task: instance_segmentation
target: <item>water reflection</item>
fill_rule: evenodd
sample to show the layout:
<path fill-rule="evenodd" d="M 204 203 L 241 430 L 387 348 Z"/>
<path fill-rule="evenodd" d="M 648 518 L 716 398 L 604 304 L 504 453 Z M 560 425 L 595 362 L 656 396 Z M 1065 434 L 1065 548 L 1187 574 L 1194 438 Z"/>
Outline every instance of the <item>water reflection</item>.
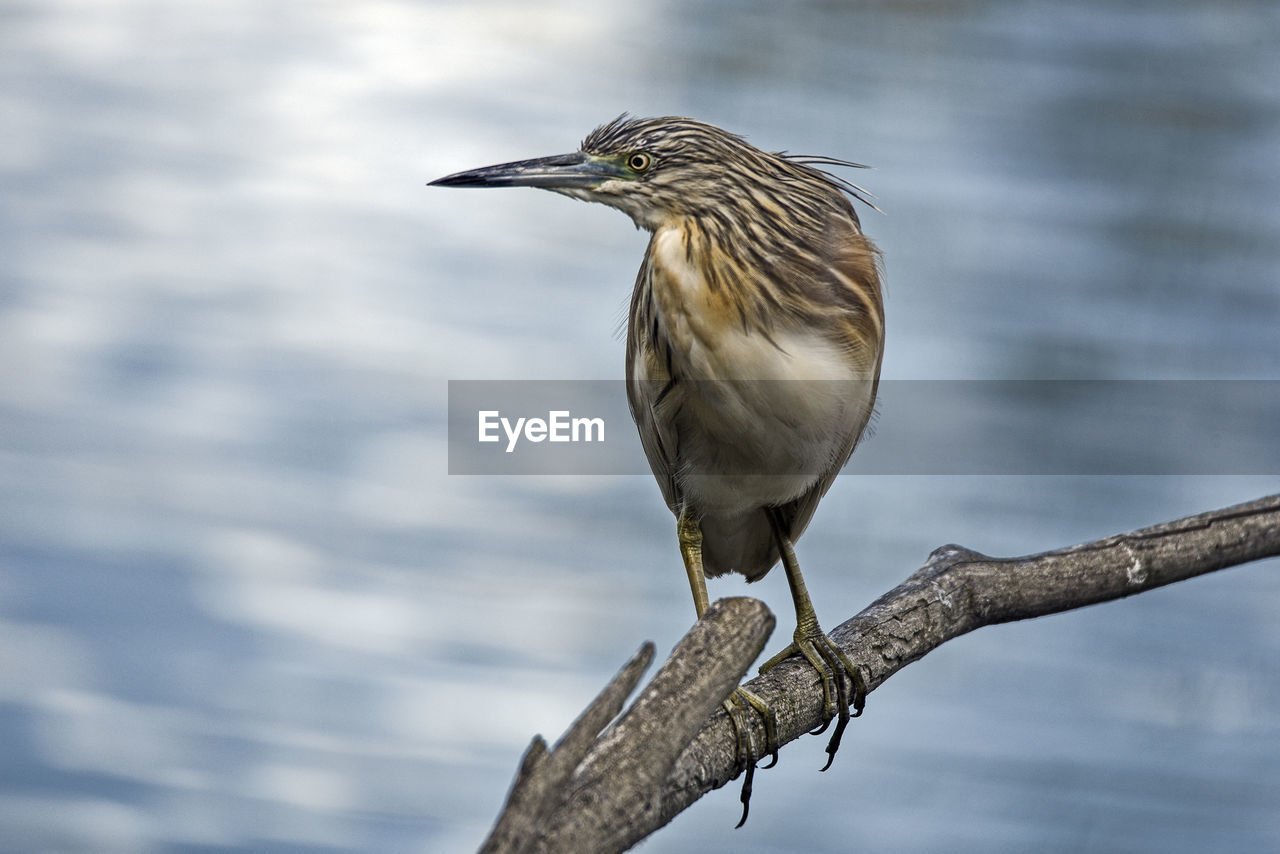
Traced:
<path fill-rule="evenodd" d="M 1 30 L 0 375 L 0 829 L 12 850 L 467 850 L 482 838 L 532 731 L 555 735 L 644 637 L 669 649 L 691 620 L 667 512 L 647 477 L 451 478 L 445 474 L 446 379 L 618 379 L 622 348 L 612 336 L 645 240 L 621 217 L 542 194 L 436 194 L 421 184 L 456 168 L 562 150 L 617 112 L 691 114 L 748 134 L 757 145 L 854 158 L 878 166 L 866 179 L 889 215 L 864 218 L 888 257 L 888 376 L 895 379 L 1280 379 L 1277 54 L 1280 14 L 1270 3 L 1082 4 L 687 5 L 491 4 L 98 4 L 67 1 L 12 5 Z M 821 743 L 801 744 L 758 782 L 751 827 L 735 849 L 847 851 L 851 825 L 863 847 L 897 850 L 1272 850 L 1280 843 L 1275 661 L 1280 586 L 1260 565 L 1082 612 L 978 633 L 939 650 L 877 691 L 835 768 L 820 776 Z M 843 477 L 800 546 L 825 619 L 859 609 L 946 541 L 1001 555 L 1062 545 L 1277 491 L 1275 477 L 865 477 Z M 713 796 L 648 845 L 654 852 L 723 845 L 737 811 L 728 792 Z M 772 576 L 749 590 L 781 608 L 786 585 Z"/>

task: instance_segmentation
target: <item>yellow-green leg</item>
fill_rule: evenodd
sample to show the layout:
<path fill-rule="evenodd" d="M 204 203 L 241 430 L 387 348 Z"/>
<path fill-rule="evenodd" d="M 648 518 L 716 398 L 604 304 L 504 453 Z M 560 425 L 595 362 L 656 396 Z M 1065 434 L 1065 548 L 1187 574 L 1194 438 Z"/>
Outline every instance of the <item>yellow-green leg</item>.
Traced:
<path fill-rule="evenodd" d="M 745 717 L 746 709 L 752 709 L 761 715 L 765 725 L 766 735 L 765 751 L 772 757 L 768 767 L 776 763 L 779 746 L 777 733 L 776 714 L 758 695 L 740 686 L 723 703 L 733 724 L 737 741 L 737 755 L 745 763 L 745 775 L 740 800 L 743 806 L 743 812 L 737 827 L 741 827 L 747 819 L 755 767 L 762 754 L 757 750 L 752 730 Z M 702 558 L 702 532 L 698 522 L 687 510 L 680 513 L 677 520 L 677 535 L 695 606 L 697 618 L 701 619 L 709 604 Z"/>
<path fill-rule="evenodd" d="M 796 558 L 793 545 L 776 508 L 765 508 L 776 539 L 795 607 L 798 622 L 793 643 L 765 663 L 759 670 L 764 673 L 798 652 L 817 670 L 822 681 L 824 694 L 824 722 L 814 733 L 822 733 L 834 717 L 838 725 L 827 746 L 828 759 L 822 770 L 829 768 L 839 747 L 842 736 L 850 717 L 850 700 L 854 708 L 853 716 L 860 715 L 865 704 L 866 686 L 860 671 L 821 629 Z M 853 696 L 848 697 L 851 685 Z"/>
<path fill-rule="evenodd" d="M 691 590 L 694 601 L 697 618 L 701 619 L 709 604 L 702 558 L 702 549 L 703 537 L 699 522 L 692 517 L 688 511 L 684 509 L 677 518 L 677 535 Z"/>

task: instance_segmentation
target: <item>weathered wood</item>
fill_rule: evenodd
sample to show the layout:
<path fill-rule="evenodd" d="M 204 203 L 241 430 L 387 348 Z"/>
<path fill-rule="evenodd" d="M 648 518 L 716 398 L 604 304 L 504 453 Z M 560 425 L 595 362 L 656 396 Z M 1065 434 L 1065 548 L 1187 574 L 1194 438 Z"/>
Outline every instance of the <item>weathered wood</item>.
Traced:
<path fill-rule="evenodd" d="M 538 852 L 598 852 L 614 850 L 630 836 L 626 828 L 652 825 L 659 815 L 661 792 L 675 762 L 714 711 L 730 695 L 761 651 L 775 624 L 775 618 L 759 600 L 740 597 L 714 602 L 693 629 L 681 640 L 666 663 L 621 720 L 600 738 L 572 779 L 565 807 L 552 818 Z"/>
<path fill-rule="evenodd" d="M 908 579 L 829 634 L 863 672 L 869 690 L 946 641 L 980 627 L 1054 613 L 1127 596 L 1231 566 L 1280 555 L 1280 494 L 1073 547 L 1020 558 L 992 558 L 954 544 L 939 548 Z M 763 605 L 747 598 L 715 602 L 623 719 L 599 737 L 566 781 L 559 769 L 553 778 L 565 782 L 552 810 L 521 826 L 522 832 L 539 834 L 533 850 L 545 852 L 622 852 L 658 829 L 710 790 L 725 784 L 738 773 L 735 733 L 726 713 L 716 710 L 762 647 L 774 620 Z M 784 745 L 821 724 L 823 697 L 817 674 L 807 663 L 793 658 L 746 685 L 776 710 L 780 740 Z M 510 800 L 515 802 L 527 769 L 548 763 L 536 739 L 524 761 Z M 755 719 L 757 743 L 763 743 L 763 726 Z"/>
<path fill-rule="evenodd" d="M 543 737 L 535 736 L 525 754 L 503 811 L 490 836 L 480 850 L 481 854 L 525 854 L 538 843 L 551 816 L 560 808 L 565 796 L 565 783 L 581 763 L 600 733 L 618 714 L 652 660 L 655 651 L 652 642 L 645 642 L 640 649 L 570 727 L 550 752 Z"/>

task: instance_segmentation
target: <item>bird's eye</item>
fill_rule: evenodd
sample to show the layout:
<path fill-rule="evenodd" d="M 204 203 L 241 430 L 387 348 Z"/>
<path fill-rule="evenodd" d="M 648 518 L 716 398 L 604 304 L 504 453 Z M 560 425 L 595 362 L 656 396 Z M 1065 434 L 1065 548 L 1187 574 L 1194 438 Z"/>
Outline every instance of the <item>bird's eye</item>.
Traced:
<path fill-rule="evenodd" d="M 627 165 L 633 172 L 642 172 L 648 169 L 652 163 L 652 158 L 649 154 L 642 152 L 637 152 L 630 155 L 627 160 Z"/>

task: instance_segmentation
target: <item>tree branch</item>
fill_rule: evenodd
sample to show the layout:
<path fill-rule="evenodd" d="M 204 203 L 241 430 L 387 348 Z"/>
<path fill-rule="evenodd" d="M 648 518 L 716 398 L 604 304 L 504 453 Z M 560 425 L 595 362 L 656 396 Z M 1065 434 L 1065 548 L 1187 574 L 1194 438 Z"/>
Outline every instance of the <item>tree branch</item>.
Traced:
<path fill-rule="evenodd" d="M 482 850 L 482 854 L 519 854 L 532 851 L 616 851 L 617 828 L 652 825 L 657 798 L 675 762 L 720 702 L 730 694 L 759 655 L 776 622 L 773 616 L 759 600 L 733 597 L 712 604 L 702 618 L 679 643 L 668 660 L 627 713 L 602 735 L 597 735 L 615 715 L 653 657 L 653 644 L 647 643 L 586 710 L 549 754 L 541 737 L 537 735 L 525 755 L 502 815 Z"/>
<path fill-rule="evenodd" d="M 564 758 L 572 773 L 558 772 L 541 790 L 538 810 L 521 827 L 524 847 L 493 847 L 495 838 L 511 821 L 506 814 L 523 801 L 528 767 L 548 763 L 533 755 L 543 742 L 535 738 L 485 852 L 622 852 L 655 831 L 710 790 L 722 786 L 738 774 L 736 737 L 726 712 L 716 711 L 761 649 L 774 620 L 762 604 L 748 598 L 717 601 L 679 646 L 627 714 L 591 744 L 580 764 L 576 750 Z M 1081 545 L 1019 558 L 992 558 L 953 544 L 936 549 L 922 568 L 829 635 L 863 672 L 869 691 L 947 640 L 984 626 L 1050 614 L 1124 597 L 1202 574 L 1280 554 L 1280 494 Z M 779 741 L 787 743 L 821 724 L 823 695 L 816 672 L 801 659 L 791 659 L 746 685 L 777 712 Z M 551 755 L 555 760 L 563 744 L 583 739 L 576 725 Z M 764 741 L 763 724 L 750 715 L 758 745 Z M 590 716 L 596 732 L 603 712 L 586 712 L 580 722 Z"/>

